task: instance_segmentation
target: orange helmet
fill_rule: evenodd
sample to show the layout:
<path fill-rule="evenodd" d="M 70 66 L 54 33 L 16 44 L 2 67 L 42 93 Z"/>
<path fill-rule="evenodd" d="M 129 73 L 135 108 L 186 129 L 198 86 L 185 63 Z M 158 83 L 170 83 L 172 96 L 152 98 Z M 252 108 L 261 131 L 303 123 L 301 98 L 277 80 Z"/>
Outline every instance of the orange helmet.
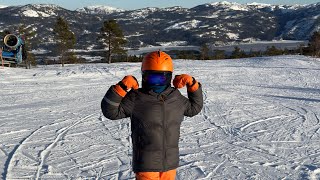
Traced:
<path fill-rule="evenodd" d="M 148 70 L 157 71 L 168 71 L 173 72 L 173 64 L 172 60 L 170 56 L 164 52 L 160 51 L 155 51 L 146 55 L 143 60 L 141 70 L 144 71 Z"/>

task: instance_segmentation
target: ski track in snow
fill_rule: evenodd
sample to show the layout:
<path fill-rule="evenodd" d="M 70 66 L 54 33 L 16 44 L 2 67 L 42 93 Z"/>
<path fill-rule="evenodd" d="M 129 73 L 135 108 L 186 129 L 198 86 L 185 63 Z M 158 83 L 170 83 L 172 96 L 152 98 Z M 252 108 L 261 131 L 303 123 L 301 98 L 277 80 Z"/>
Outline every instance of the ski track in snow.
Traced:
<path fill-rule="evenodd" d="M 37 173 L 36 180 L 40 179 L 41 171 L 43 169 L 45 162 L 45 161 L 49 155 L 52 149 L 56 146 L 58 142 L 62 140 L 67 132 L 72 128 L 76 126 L 78 124 L 87 119 L 93 115 L 88 115 L 90 116 L 87 116 L 66 128 L 63 128 L 59 130 L 57 136 L 53 142 L 48 146 L 47 146 L 45 150 L 44 150 L 40 153 L 41 161 L 41 162 L 38 168 Z"/>
<path fill-rule="evenodd" d="M 319 149 L 320 127 L 320 63 L 318 59 L 301 56 L 280 56 L 235 60 L 207 61 L 175 60 L 175 74 L 189 73 L 202 83 L 204 98 L 204 108 L 197 116 L 190 118 L 186 117 L 182 123 L 180 141 L 180 164 L 176 180 L 195 179 L 320 179 L 320 153 Z M 100 110 L 100 102 L 108 88 L 119 81 L 126 75 L 132 74 L 141 82 L 140 63 L 107 64 L 68 65 L 64 68 L 57 66 L 42 66 L 30 70 L 10 68 L 0 69 L 0 96 L 0 172 L 3 179 L 134 179 L 134 174 L 131 170 L 132 146 L 130 136 L 130 119 L 112 121 L 103 117 Z M 186 95 L 185 87 L 181 92 Z"/>

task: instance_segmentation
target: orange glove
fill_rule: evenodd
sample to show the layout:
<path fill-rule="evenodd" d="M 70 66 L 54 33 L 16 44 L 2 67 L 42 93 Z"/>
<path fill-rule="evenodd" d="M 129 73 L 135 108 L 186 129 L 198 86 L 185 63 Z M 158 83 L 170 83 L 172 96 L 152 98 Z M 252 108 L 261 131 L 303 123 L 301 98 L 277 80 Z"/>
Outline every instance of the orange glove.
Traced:
<path fill-rule="evenodd" d="M 173 84 L 175 88 L 181 88 L 185 86 L 187 86 L 187 91 L 191 92 L 195 92 L 199 87 L 199 85 L 197 81 L 191 76 L 187 74 L 184 74 L 180 75 L 176 75 L 173 81 Z"/>
<path fill-rule="evenodd" d="M 126 76 L 119 82 L 119 83 L 114 86 L 114 91 L 115 89 L 116 93 L 122 97 L 124 97 L 127 93 L 128 90 L 133 88 L 134 89 L 138 89 L 139 87 L 138 81 L 137 80 L 134 76 L 130 75 Z"/>

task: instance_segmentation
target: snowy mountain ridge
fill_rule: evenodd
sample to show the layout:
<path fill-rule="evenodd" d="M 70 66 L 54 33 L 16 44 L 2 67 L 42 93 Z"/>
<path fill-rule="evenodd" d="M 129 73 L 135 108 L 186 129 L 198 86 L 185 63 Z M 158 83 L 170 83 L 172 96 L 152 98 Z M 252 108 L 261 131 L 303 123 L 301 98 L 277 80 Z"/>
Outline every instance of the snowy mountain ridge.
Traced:
<path fill-rule="evenodd" d="M 0 9 L 3 8 L 9 7 L 5 5 L 0 5 Z"/>
<path fill-rule="evenodd" d="M 24 6 L 21 8 L 21 12 L 24 16 L 29 17 L 44 17 L 57 16 L 57 11 L 62 9 L 60 6 L 52 4 L 30 4 L 26 6 Z"/>
<path fill-rule="evenodd" d="M 89 6 L 81 8 L 76 9 L 75 11 L 82 12 L 82 13 L 95 14 L 109 14 L 117 12 L 121 12 L 125 11 L 125 10 L 117 8 L 111 7 L 112 6 L 99 5 L 95 5 L 93 6 Z"/>
<path fill-rule="evenodd" d="M 248 6 L 244 4 L 241 4 L 234 2 L 223 1 L 221 2 L 207 3 L 208 5 L 213 6 L 232 9 L 232 10 L 247 11 L 249 10 Z"/>
<path fill-rule="evenodd" d="M 220 2 L 209 3 L 203 4 L 206 6 L 217 7 L 234 10 L 245 11 L 256 9 L 268 8 L 271 9 L 282 9 L 286 10 L 290 9 L 294 10 L 300 8 L 308 6 L 313 6 L 317 4 L 303 5 L 277 5 L 258 3 L 254 2 L 252 3 L 242 4 L 234 2 L 222 1 Z M 88 6 L 81 8 L 76 9 L 75 11 L 84 13 L 93 14 L 105 14 L 105 15 L 113 13 L 128 11 L 138 11 L 142 12 L 159 11 L 171 11 L 176 10 L 187 9 L 189 8 L 184 8 L 181 6 L 177 6 L 161 8 L 155 7 L 149 7 L 133 10 L 125 10 L 109 6 L 103 5 L 91 5 L 93 6 Z M 40 9 L 43 8 L 52 11 L 59 10 L 62 8 L 61 7 L 57 5 L 53 4 L 30 4 L 26 5 L 21 7 L 23 7 L 27 6 L 29 8 L 34 10 L 35 11 L 41 11 L 41 13 L 47 13 Z M 11 6 L 10 6 L 0 5 L 0 8 L 13 7 Z"/>
<path fill-rule="evenodd" d="M 155 46 L 166 43 L 183 41 L 188 45 L 200 45 L 205 42 L 223 45 L 231 42 L 242 41 L 248 39 L 269 41 L 274 39 L 305 40 L 309 38 L 313 32 L 320 29 L 320 23 L 317 19 L 320 15 L 320 3 L 305 5 L 272 5 L 256 3 L 244 4 L 225 2 L 203 4 L 190 8 L 184 8 L 180 6 L 161 8 L 155 7 L 151 7 L 133 10 L 123 10 L 107 6 L 92 6 L 86 7 L 73 11 L 54 5 L 38 4 L 31 4 L 23 6 L 13 6 L 5 7 L 0 9 L 0 29 L 11 29 L 15 30 L 19 24 L 24 24 L 37 30 L 37 40 L 43 44 L 36 44 L 36 46 L 52 46 L 54 39 L 52 32 L 52 28 L 57 16 L 62 16 L 70 22 L 70 26 L 77 36 L 78 42 L 76 48 L 97 47 L 95 40 L 104 20 L 111 19 L 116 19 L 123 29 L 124 34 L 128 41 L 128 47 Z"/>
<path fill-rule="evenodd" d="M 259 9 L 264 8 L 277 9 L 275 8 L 284 9 L 296 9 L 308 6 L 313 6 L 317 4 L 301 5 L 295 4 L 297 5 L 276 5 L 260 3 L 253 2 L 253 3 L 242 4 L 234 2 L 222 1 L 221 2 L 207 3 L 204 5 L 209 6 L 207 5 L 212 6 L 218 7 L 227 8 L 235 10 L 248 10 L 248 8 L 254 8 Z M 84 13 L 95 14 L 107 14 L 126 11 L 126 10 L 121 9 L 110 6 L 102 5 L 91 5 L 93 6 L 88 6 L 76 9 L 75 11 Z M 48 9 L 51 8 L 52 10 L 56 9 L 57 10 L 61 8 L 57 5 L 51 4 L 29 4 L 25 6 L 27 6 L 35 8 L 39 10 L 40 8 L 44 8 Z M 180 6 L 174 6 L 172 7 L 160 8 L 154 7 L 150 7 L 138 9 L 135 10 L 141 10 L 139 11 L 146 10 L 155 9 L 167 11 L 166 10 L 184 9 L 188 9 Z M 13 6 L 1 5 L 0 4 L 0 8 L 12 7 Z M 135 11 L 133 10 L 127 10 L 130 11 Z"/>
<path fill-rule="evenodd" d="M 229 10 L 244 11 L 251 11 L 256 10 L 267 9 L 270 11 L 281 10 L 284 12 L 292 11 L 306 6 L 308 5 L 297 5 L 299 4 L 293 5 L 275 5 L 271 4 L 255 3 L 257 2 L 242 4 L 235 2 L 221 1 L 223 2 L 217 2 L 204 4 L 209 7 L 217 7 Z"/>

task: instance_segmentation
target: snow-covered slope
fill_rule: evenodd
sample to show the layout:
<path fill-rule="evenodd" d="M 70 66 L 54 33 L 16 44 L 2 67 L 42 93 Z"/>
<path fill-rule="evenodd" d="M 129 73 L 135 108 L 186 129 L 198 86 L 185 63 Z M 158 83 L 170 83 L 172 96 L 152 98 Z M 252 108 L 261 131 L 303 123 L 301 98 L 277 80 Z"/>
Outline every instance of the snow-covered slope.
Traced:
<path fill-rule="evenodd" d="M 180 29 L 188 30 L 194 28 L 198 28 L 200 23 L 202 22 L 194 19 L 190 21 L 180 22 L 175 24 L 165 29 L 165 30 Z"/>
<path fill-rule="evenodd" d="M 109 14 L 117 12 L 123 12 L 124 10 L 118 8 L 107 6 L 101 5 L 98 5 L 94 6 L 89 6 L 77 9 L 76 10 L 76 11 L 84 13 L 93 14 Z"/>
<path fill-rule="evenodd" d="M 316 3 L 318 4 L 314 4 L 306 5 L 292 12 L 288 13 L 288 15 L 284 17 L 287 19 L 284 28 L 282 32 L 285 37 L 295 39 L 300 39 L 306 35 L 306 33 L 312 35 L 312 33 L 316 31 L 320 31 L 319 17 L 320 17 L 319 11 L 320 7 L 320 3 Z"/>
<path fill-rule="evenodd" d="M 30 5 L 23 6 L 20 11 L 21 15 L 27 17 L 44 17 L 57 16 L 57 11 L 60 11 L 62 8 L 60 6 L 52 4 L 28 4 Z"/>
<path fill-rule="evenodd" d="M 248 11 L 250 10 L 247 5 L 243 4 L 236 3 L 232 2 L 224 1 L 220 1 L 222 2 L 208 3 L 208 5 L 221 7 L 222 8 L 233 10 L 244 11 Z"/>
<path fill-rule="evenodd" d="M 185 180 L 204 179 L 260 179 L 264 180 L 277 179 L 310 179 L 315 180 L 320 178 L 320 92 L 320 60 L 301 56 L 281 56 L 234 60 L 208 61 L 175 60 L 175 74 L 189 73 L 202 83 L 204 98 L 204 107 L 201 113 L 194 117 L 184 119 L 181 130 L 180 147 L 180 165 L 176 178 Z M 109 87 L 119 81 L 124 75 L 133 74 L 141 82 L 140 63 L 117 63 L 115 64 L 102 64 L 68 65 L 64 68 L 57 66 L 43 66 L 29 70 L 14 68 L 0 69 L 0 172 L 2 178 L 13 179 L 134 179 L 134 174 L 131 170 L 131 158 L 130 123 L 129 119 L 112 121 L 101 116 L 100 101 Z M 186 95 L 185 88 L 180 91 Z"/>

